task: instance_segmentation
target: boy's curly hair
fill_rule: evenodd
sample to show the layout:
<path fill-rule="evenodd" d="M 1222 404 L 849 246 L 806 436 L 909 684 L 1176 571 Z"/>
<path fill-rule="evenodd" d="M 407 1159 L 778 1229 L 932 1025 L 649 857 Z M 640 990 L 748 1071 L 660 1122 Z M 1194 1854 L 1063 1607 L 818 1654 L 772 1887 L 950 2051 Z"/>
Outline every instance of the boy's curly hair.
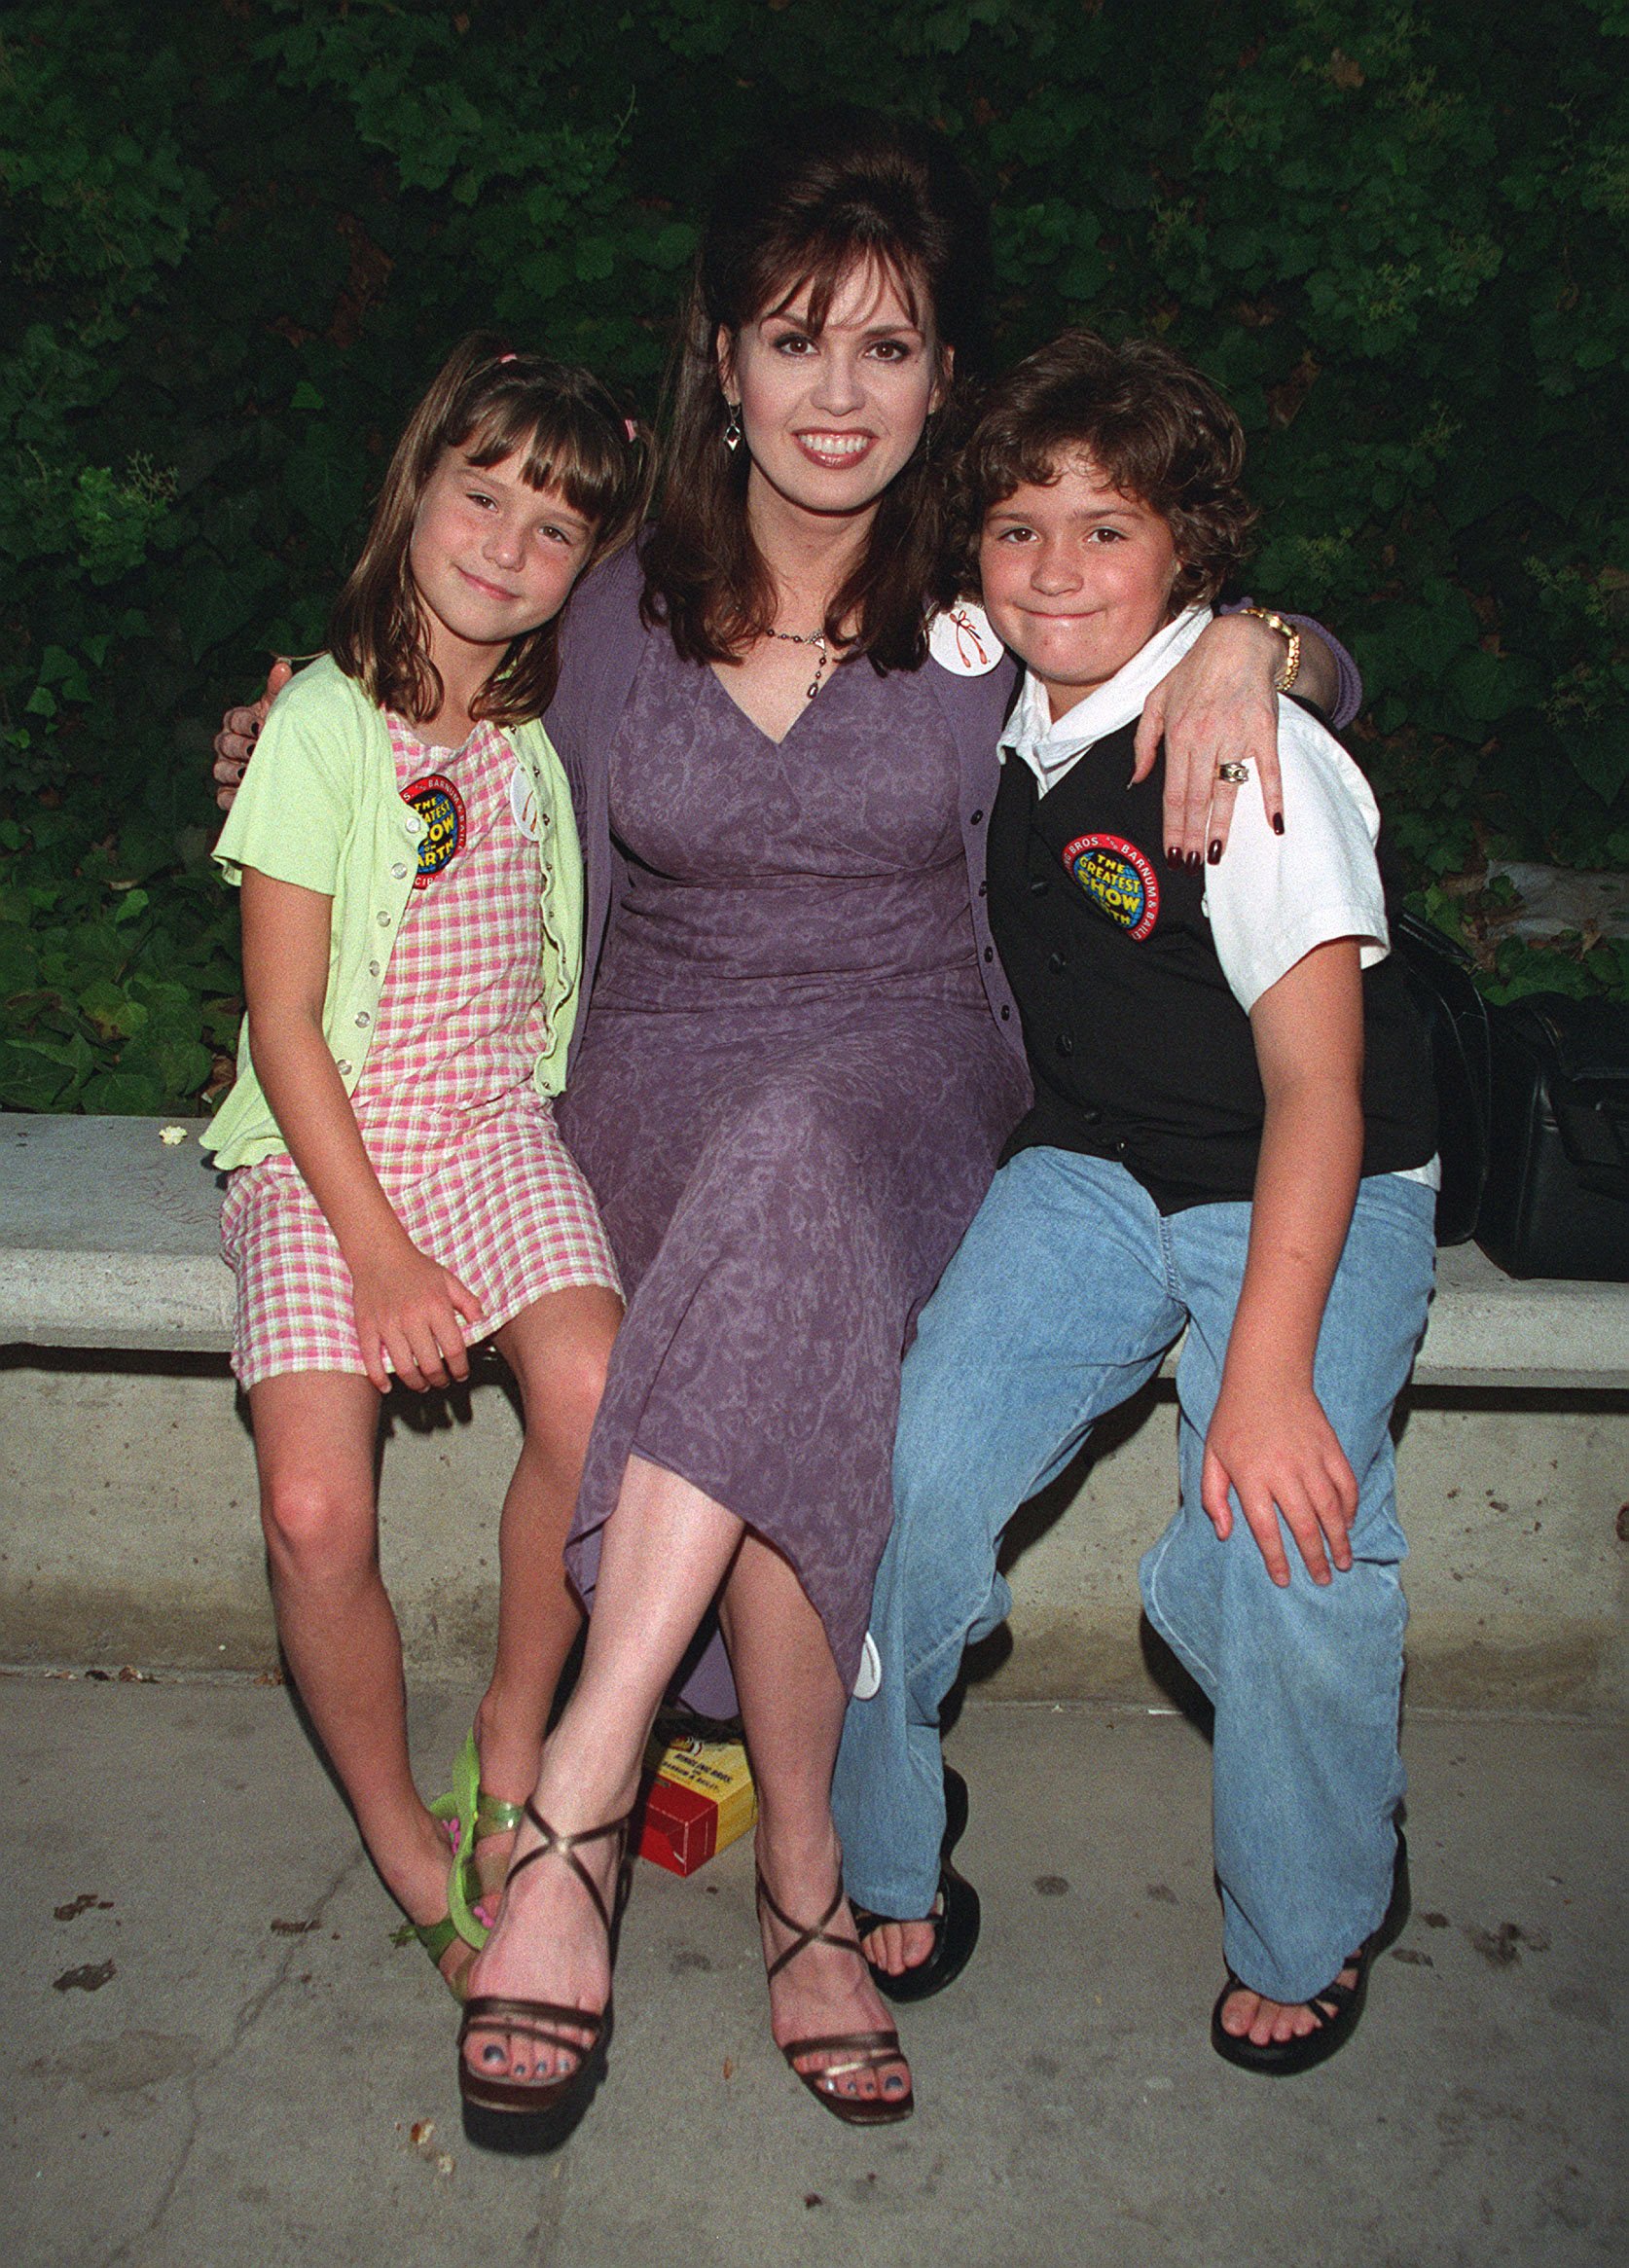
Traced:
<path fill-rule="evenodd" d="M 1086 459 L 1112 486 L 1147 505 L 1168 523 L 1180 564 L 1172 596 L 1173 613 L 1213 600 L 1248 553 L 1248 535 L 1257 516 L 1239 484 L 1246 447 L 1240 421 L 1219 392 L 1181 357 L 1151 340 L 1131 340 L 1116 347 L 1093 332 L 1074 328 L 1026 358 L 992 387 L 956 468 L 952 513 L 952 574 L 959 592 L 977 592 L 980 536 L 987 513 L 1024 485 L 1050 485 L 1073 460 Z"/>

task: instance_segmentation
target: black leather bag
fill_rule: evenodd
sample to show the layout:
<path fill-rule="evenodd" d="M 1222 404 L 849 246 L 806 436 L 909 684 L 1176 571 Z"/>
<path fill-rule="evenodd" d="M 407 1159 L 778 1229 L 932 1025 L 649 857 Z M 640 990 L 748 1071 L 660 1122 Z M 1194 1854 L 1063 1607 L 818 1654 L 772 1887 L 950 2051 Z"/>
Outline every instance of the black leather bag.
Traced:
<path fill-rule="evenodd" d="M 1629 1281 L 1629 1002 L 1540 993 L 1490 1011 L 1492 1121 L 1489 1165 L 1476 1236 L 1487 1254 L 1511 1276 Z"/>
<path fill-rule="evenodd" d="M 1468 955 L 1435 926 L 1405 910 L 1397 910 L 1392 919 L 1392 947 L 1430 1042 L 1436 1089 L 1439 1121 L 1438 1145 L 1442 1175 L 1436 1214 L 1436 1241 L 1440 1246 L 1466 1242 L 1475 1231 L 1489 1169 L 1491 1072 L 1489 1007 L 1474 981 Z"/>

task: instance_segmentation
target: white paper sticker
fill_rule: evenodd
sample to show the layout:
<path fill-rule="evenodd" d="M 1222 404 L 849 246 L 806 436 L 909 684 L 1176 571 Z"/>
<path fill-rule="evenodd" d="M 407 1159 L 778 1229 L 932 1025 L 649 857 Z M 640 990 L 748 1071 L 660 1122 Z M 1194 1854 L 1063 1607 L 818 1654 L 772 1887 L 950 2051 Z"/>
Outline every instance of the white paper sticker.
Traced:
<path fill-rule="evenodd" d="M 537 803 L 533 782 L 525 766 L 518 763 L 512 775 L 509 787 L 509 799 L 516 823 L 529 841 L 538 842 L 540 833 Z"/>
<path fill-rule="evenodd" d="M 970 600 L 963 600 L 936 614 L 929 628 L 929 650 L 934 660 L 954 674 L 976 678 L 994 671 L 1004 658 L 1002 646 L 981 606 Z"/>
<path fill-rule="evenodd" d="M 863 1640 L 861 1658 L 852 1696 L 855 1700 L 867 1701 L 875 1697 L 880 1689 L 882 1681 L 880 1655 L 871 1632 L 867 1630 Z"/>

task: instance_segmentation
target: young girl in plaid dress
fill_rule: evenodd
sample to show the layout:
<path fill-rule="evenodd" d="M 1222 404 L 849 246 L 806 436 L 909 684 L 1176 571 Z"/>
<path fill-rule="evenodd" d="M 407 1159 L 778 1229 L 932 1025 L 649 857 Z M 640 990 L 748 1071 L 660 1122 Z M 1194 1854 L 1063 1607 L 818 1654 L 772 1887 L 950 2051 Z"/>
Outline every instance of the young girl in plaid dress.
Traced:
<path fill-rule="evenodd" d="M 233 1364 L 250 1401 L 273 1594 L 283 1649 L 379 1871 L 455 1992 L 473 1941 L 471 1842 L 503 1834 L 535 1781 L 547 1709 L 579 1619 L 561 1555 L 621 1302 L 617 1274 L 592 1197 L 553 1123 L 581 978 L 582 872 L 566 779 L 539 720 L 556 681 L 556 619 L 579 574 L 633 533 L 645 498 L 647 454 L 631 422 L 590 376 L 476 337 L 453 353 L 412 418 L 392 459 L 367 544 L 336 608 L 329 652 L 279 694 L 215 855 L 241 892 L 246 1012 L 237 1079 L 207 1142 L 231 1176 L 222 1236 L 238 1283 Z M 489 1335 L 522 1393 L 525 1439 L 501 1513 L 499 1645 L 455 1805 L 465 1845 L 449 1887 L 449 1821 L 423 1805 L 408 1761 L 400 1636 L 378 1567 L 375 1471 L 380 1401 L 393 1375 L 417 1391 L 468 1377 L 467 1345 Z"/>

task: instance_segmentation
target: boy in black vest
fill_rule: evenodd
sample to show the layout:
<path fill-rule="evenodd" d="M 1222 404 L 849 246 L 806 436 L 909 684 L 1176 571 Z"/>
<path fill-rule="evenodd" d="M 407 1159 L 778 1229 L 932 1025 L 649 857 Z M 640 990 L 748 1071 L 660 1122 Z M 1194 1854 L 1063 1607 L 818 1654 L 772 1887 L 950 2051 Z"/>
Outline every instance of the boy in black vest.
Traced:
<path fill-rule="evenodd" d="M 964 1648 L 1007 1611 L 996 1552 L 1005 1522 L 1074 1457 L 1096 1419 L 1139 1390 L 1179 1333 L 1180 1511 L 1140 1565 L 1145 1610 L 1214 1705 L 1214 1846 L 1228 1975 L 1211 2023 L 1216 2051 L 1247 2070 L 1286 2075 L 1333 2054 L 1358 2023 L 1370 1961 L 1407 1917 L 1397 1725 L 1404 1616 L 1389 1419 L 1424 1326 L 1433 1268 L 1434 1120 L 1425 1045 L 1391 963 L 1373 796 L 1339 745 L 1304 708 L 1281 704 L 1284 824 L 1274 832 L 1256 781 L 1245 777 L 1225 856 L 1193 870 L 1163 859 L 1160 771 L 1132 785 L 1134 729 L 1146 694 L 1197 637 L 1253 517 L 1239 487 L 1242 431 L 1215 390 L 1166 349 L 1072 333 L 1032 357 L 998 386 L 968 449 L 963 473 L 968 567 L 996 631 L 1028 666 L 1003 740 L 1004 772 L 988 846 L 992 927 L 1020 1006 L 1035 1094 L 977 1218 L 923 1314 L 906 1370 L 895 1466 L 896 1524 L 878 1580 L 873 1624 L 881 1689 L 850 1709 L 835 1791 L 849 1886 L 881 1982 L 909 1998 L 947 1983 L 970 1951 L 977 1904 L 949 1865 L 937 1716 Z"/>

